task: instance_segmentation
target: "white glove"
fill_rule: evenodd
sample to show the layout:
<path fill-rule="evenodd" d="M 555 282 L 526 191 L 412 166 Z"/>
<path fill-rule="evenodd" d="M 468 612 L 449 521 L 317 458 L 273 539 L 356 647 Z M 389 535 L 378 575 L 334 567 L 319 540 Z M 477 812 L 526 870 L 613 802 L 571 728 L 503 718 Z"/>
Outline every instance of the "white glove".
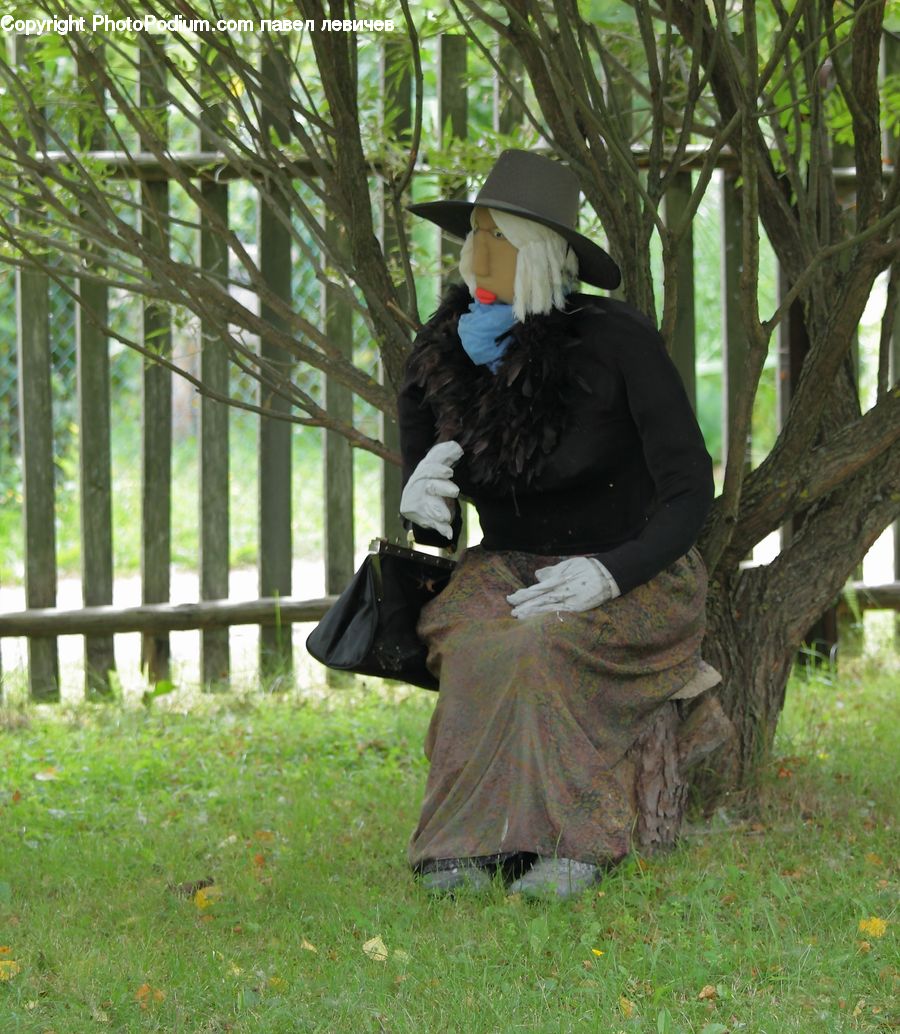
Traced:
<path fill-rule="evenodd" d="M 602 563 L 595 559 L 581 556 L 568 559 L 549 567 L 539 569 L 535 571 L 536 584 L 523 588 L 507 596 L 507 601 L 513 605 L 512 616 L 521 619 L 544 613 L 559 611 L 570 611 L 579 612 L 593 609 L 621 595 L 614 578 Z"/>
<path fill-rule="evenodd" d="M 449 500 L 459 496 L 459 487 L 452 481 L 453 465 L 463 456 L 463 450 L 457 442 L 451 441 L 434 445 L 416 467 L 403 490 L 400 505 L 401 515 L 421 527 L 433 529 L 449 540 L 453 535 L 452 526 L 453 512 Z"/>

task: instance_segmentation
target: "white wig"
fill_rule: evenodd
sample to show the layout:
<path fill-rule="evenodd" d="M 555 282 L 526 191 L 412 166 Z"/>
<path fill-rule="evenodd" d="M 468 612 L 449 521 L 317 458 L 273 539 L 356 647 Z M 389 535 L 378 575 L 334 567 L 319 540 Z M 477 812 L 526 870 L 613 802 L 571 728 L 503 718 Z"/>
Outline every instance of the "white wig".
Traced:
<path fill-rule="evenodd" d="M 518 321 L 524 320 L 527 315 L 548 313 L 554 307 L 562 309 L 565 303 L 565 297 L 577 278 L 578 266 L 577 256 L 562 236 L 541 224 L 510 213 L 488 208 L 497 226 L 518 252 L 514 285 L 513 313 Z M 476 280 L 473 270 L 474 237 L 471 231 L 466 238 L 461 251 L 459 267 L 463 279 L 474 296 Z M 472 214 L 473 231 L 476 225 L 474 207 Z"/>

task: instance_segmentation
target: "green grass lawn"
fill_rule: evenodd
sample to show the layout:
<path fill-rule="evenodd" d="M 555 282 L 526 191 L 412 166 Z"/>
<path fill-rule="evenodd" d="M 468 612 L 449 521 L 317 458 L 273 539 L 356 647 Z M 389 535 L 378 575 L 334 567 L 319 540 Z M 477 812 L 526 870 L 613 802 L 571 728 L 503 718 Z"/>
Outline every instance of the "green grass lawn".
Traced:
<path fill-rule="evenodd" d="M 760 813 L 743 819 L 722 812 L 691 826 L 680 848 L 668 857 L 629 862 L 576 902 L 543 904 L 505 897 L 499 886 L 483 897 L 429 900 L 411 879 L 403 856 L 427 774 L 420 747 L 434 696 L 371 688 L 322 695 L 216 696 L 185 704 L 168 698 L 149 711 L 91 704 L 65 711 L 7 705 L 0 722 L 0 1033 L 81 1034 L 88 1032 L 503 1032 L 768 1032 L 886 1031 L 898 1027 L 896 908 L 896 673 L 870 669 L 853 676 L 793 680 L 775 760 L 762 776 Z"/>

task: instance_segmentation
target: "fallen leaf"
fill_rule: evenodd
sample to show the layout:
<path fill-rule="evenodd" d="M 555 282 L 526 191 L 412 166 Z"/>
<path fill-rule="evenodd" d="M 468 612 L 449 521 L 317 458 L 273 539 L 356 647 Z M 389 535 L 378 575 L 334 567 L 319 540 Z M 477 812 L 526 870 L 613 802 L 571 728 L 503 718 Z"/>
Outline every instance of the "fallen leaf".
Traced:
<path fill-rule="evenodd" d="M 861 953 L 869 953 L 871 950 L 871 942 L 863 940 L 857 942 L 858 948 Z"/>
<path fill-rule="evenodd" d="M 363 944 L 362 949 L 369 958 L 375 961 L 386 961 L 388 957 L 388 951 L 381 937 L 377 936 L 367 941 Z"/>
<path fill-rule="evenodd" d="M 408 962 L 410 958 L 409 954 L 405 951 L 401 949 L 395 949 L 392 954 L 392 957 L 400 961 L 404 962 Z"/>
<path fill-rule="evenodd" d="M 13 791 L 11 799 L 12 803 L 16 804 L 20 802 L 22 798 L 22 793 L 18 790 Z"/>
<path fill-rule="evenodd" d="M 54 767 L 49 767 L 38 771 L 34 775 L 34 779 L 38 781 L 51 781 L 58 778 L 58 769 Z"/>
<path fill-rule="evenodd" d="M 705 985 L 698 994 L 698 1000 L 715 1000 L 717 996 L 716 988 L 712 985 Z"/>
<path fill-rule="evenodd" d="M 148 1010 L 151 1005 L 161 1003 L 166 997 L 165 992 L 158 988 L 153 988 L 149 983 L 143 983 L 137 990 L 135 994 L 135 999 L 139 1004 L 142 1010 Z"/>
<path fill-rule="evenodd" d="M 223 893 L 221 888 L 215 884 L 211 884 L 200 888 L 196 892 L 193 897 L 194 904 L 198 910 L 203 911 L 212 907 L 215 903 L 221 899 Z"/>
<path fill-rule="evenodd" d="M 269 830 L 262 829 L 255 831 L 254 837 L 258 840 L 264 842 L 272 842 L 275 838 L 275 833 Z"/>
<path fill-rule="evenodd" d="M 268 987 L 276 991 L 283 991 L 287 989 L 287 981 L 280 977 L 276 976 L 272 976 L 267 980 Z"/>
<path fill-rule="evenodd" d="M 314 953 L 318 953 L 318 950 L 312 943 L 305 939 L 303 939 L 301 943 L 301 948 L 304 950 L 309 951 Z"/>
<path fill-rule="evenodd" d="M 859 921 L 858 929 L 860 933 L 866 934 L 877 939 L 881 938 L 885 935 L 887 928 L 887 922 L 881 918 L 873 917 Z"/>
<path fill-rule="evenodd" d="M 866 862 L 875 866 L 883 867 L 885 863 L 881 857 L 874 853 L 871 852 L 864 855 Z"/>
<path fill-rule="evenodd" d="M 635 1009 L 635 1004 L 623 996 L 620 996 L 618 1000 L 620 1009 L 624 1018 L 629 1019 L 634 1015 Z"/>
<path fill-rule="evenodd" d="M 9 958 L 2 958 L 0 961 L 0 982 L 10 981 L 14 977 L 21 972 L 21 967 L 17 961 Z"/>

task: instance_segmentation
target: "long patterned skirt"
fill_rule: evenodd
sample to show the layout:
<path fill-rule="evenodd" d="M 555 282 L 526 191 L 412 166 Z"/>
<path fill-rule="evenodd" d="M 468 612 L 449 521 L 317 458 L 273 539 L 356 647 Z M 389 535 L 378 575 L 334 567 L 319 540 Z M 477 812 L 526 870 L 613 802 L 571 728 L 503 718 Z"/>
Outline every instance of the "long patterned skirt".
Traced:
<path fill-rule="evenodd" d="M 635 812 L 633 763 L 627 753 L 662 703 L 673 696 L 686 696 L 715 683 L 719 676 L 700 659 L 707 577 L 701 555 L 694 549 L 650 581 L 597 609 L 582 613 L 560 611 L 521 620 L 513 617 L 505 596 L 535 581 L 534 571 L 565 558 L 472 548 L 465 553 L 446 589 L 423 610 L 418 629 L 429 650 L 428 665 L 440 679 L 440 693 L 424 746 L 431 765 L 419 823 L 409 843 L 409 861 L 415 869 L 429 868 L 438 859 L 508 857 L 521 853 L 552 855 L 601 864 L 617 861 L 628 852 Z"/>

